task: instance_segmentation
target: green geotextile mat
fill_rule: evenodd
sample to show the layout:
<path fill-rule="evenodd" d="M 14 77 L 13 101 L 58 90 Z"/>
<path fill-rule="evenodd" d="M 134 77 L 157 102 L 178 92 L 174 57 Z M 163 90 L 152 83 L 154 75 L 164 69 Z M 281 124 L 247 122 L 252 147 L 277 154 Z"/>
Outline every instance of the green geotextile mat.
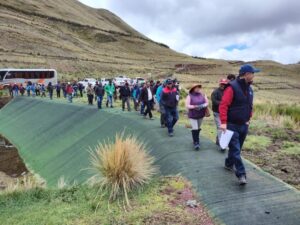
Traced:
<path fill-rule="evenodd" d="M 205 138 L 201 137 L 201 149 L 198 153 L 192 150 L 191 137 L 190 131 L 180 126 L 175 127 L 175 135 L 171 138 L 167 136 L 166 129 L 161 129 L 158 120 L 153 121 L 144 119 L 136 113 L 123 112 L 119 109 L 111 109 L 97 110 L 96 107 L 63 103 L 52 102 L 48 100 L 37 100 L 32 98 L 20 97 L 13 100 L 0 111 L 0 133 L 11 141 L 18 149 L 27 166 L 33 171 L 45 179 L 50 187 L 56 186 L 58 179 L 63 176 L 70 184 L 75 180 L 80 183 L 86 181 L 91 175 L 89 171 L 89 158 L 88 147 L 94 147 L 98 142 L 115 136 L 116 132 L 126 131 L 125 133 L 135 134 L 141 140 L 146 141 L 151 154 L 156 157 L 156 163 L 163 175 L 182 174 L 192 182 L 201 199 L 210 211 L 212 216 L 225 224 L 248 225 L 265 224 L 295 224 L 300 225 L 300 192 L 280 181 L 251 164 L 246 163 L 249 183 L 244 187 L 239 187 L 235 175 L 223 169 L 225 154 L 220 153 L 216 148 L 215 144 Z"/>

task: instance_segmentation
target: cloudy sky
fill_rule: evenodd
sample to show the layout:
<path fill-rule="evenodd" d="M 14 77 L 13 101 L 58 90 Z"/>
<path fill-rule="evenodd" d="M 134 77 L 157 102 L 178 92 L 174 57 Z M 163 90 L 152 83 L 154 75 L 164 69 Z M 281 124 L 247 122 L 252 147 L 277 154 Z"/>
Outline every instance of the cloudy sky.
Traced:
<path fill-rule="evenodd" d="M 164 43 L 176 50 L 194 56 L 213 58 L 229 59 L 251 61 L 249 60 L 267 59 L 274 60 L 285 64 L 300 62 L 300 0 L 294 0 L 209 0 L 121 0 L 79 0 L 83 3 L 95 8 L 104 8 L 109 10 L 116 14 L 137 30 L 155 41 Z"/>

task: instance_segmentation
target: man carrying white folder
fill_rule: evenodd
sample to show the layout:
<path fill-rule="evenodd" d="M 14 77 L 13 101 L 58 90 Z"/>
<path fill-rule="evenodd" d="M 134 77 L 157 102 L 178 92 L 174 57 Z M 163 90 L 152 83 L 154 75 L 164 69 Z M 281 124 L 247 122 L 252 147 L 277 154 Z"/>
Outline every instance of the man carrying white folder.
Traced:
<path fill-rule="evenodd" d="M 239 75 L 236 80 L 230 82 L 228 87 L 225 90 L 220 104 L 219 109 L 221 124 L 220 128 L 224 133 L 227 129 L 234 132 L 229 144 L 228 156 L 225 160 L 225 168 L 233 171 L 234 169 L 240 185 L 244 185 L 247 183 L 246 176 L 246 172 L 241 156 L 241 151 L 242 147 L 247 135 L 248 131 L 249 122 L 252 115 L 253 103 L 253 91 L 251 87 L 254 77 L 254 73 L 261 71 L 248 64 L 241 66 L 239 71 Z"/>

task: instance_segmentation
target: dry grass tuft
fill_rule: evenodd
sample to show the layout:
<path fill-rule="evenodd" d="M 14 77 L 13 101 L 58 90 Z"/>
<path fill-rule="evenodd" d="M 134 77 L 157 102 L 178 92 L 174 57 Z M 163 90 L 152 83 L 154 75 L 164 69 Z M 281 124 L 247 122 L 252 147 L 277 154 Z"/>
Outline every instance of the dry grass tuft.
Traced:
<path fill-rule="evenodd" d="M 20 191 L 25 191 L 37 188 L 44 188 L 46 185 L 45 181 L 41 179 L 38 175 L 27 174 L 19 178 L 14 179 L 7 183 L 7 186 L 1 194 L 6 194 L 15 192 Z"/>
<path fill-rule="evenodd" d="M 116 135 L 114 143 L 109 143 L 99 144 L 94 151 L 90 151 L 92 168 L 96 174 L 91 179 L 93 182 L 98 181 L 100 187 L 105 189 L 110 193 L 109 197 L 110 201 L 116 200 L 119 195 L 124 195 L 127 206 L 130 206 L 128 196 L 128 192 L 129 192 L 149 182 L 152 177 L 157 173 L 157 169 L 153 164 L 155 159 L 146 152 L 146 146 L 142 143 L 132 136 L 124 137 L 124 133 Z"/>

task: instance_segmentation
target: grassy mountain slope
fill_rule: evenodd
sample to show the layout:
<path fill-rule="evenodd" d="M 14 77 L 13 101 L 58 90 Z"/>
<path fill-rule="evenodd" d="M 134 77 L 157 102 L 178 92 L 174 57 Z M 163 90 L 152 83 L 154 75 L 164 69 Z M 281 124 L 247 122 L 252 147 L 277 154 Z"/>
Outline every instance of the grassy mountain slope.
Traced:
<path fill-rule="evenodd" d="M 228 73 L 237 73 L 239 66 L 244 62 L 238 61 L 230 61 L 200 58 L 195 58 L 176 52 L 164 45 L 153 41 L 136 31 L 115 15 L 107 10 L 90 8 L 75 0 L 66 0 L 62 1 L 54 0 L 9 0 L 0 2 L 0 34 L 1 38 L 0 47 L 0 67 L 47 67 L 56 68 L 60 74 L 67 74 L 78 77 L 88 76 L 112 76 L 118 73 L 125 73 L 132 76 L 140 75 L 145 76 L 151 75 L 161 77 L 171 73 L 177 73 L 177 77 L 185 83 L 198 82 L 209 82 L 213 87 L 218 79 Z M 265 84 L 273 89 L 275 83 L 277 87 L 299 90 L 300 64 L 292 65 L 284 65 L 270 61 L 255 61 L 254 64 L 263 70 L 260 77 L 256 80 L 265 88 Z M 198 65 L 196 68 L 192 66 L 182 70 L 174 67 L 178 64 Z"/>

